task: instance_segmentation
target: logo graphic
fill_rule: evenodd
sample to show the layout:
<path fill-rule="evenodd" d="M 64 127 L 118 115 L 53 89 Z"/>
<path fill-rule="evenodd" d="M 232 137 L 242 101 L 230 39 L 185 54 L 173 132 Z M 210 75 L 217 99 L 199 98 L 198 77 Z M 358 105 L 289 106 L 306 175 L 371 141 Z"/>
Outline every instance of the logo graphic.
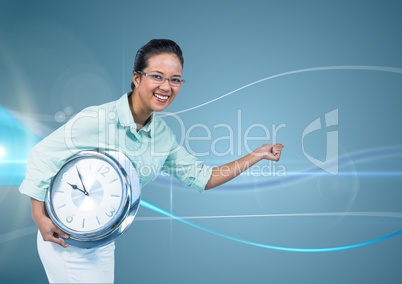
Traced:
<path fill-rule="evenodd" d="M 322 119 L 318 118 L 312 122 L 304 129 L 302 137 L 302 147 L 303 153 L 308 160 L 318 167 L 331 174 L 335 176 L 338 172 L 338 131 L 328 131 L 326 135 L 326 157 L 324 161 L 322 161 L 313 157 L 307 153 L 304 148 L 304 140 L 305 136 L 309 134 L 322 128 L 321 124 L 321 120 Z M 335 109 L 325 114 L 325 126 L 328 127 L 338 125 L 338 109 Z"/>

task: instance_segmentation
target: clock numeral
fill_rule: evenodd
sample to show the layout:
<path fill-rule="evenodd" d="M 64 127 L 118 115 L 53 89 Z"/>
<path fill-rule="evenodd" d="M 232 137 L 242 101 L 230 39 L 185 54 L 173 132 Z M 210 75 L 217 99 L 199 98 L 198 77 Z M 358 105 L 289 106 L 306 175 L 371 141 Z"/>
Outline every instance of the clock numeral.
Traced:
<path fill-rule="evenodd" d="M 69 216 L 66 218 L 66 222 L 71 223 L 73 220 L 73 216 Z"/>
<path fill-rule="evenodd" d="M 112 207 L 112 208 L 109 212 L 105 212 L 105 215 L 109 217 L 112 217 L 114 214 L 116 210 L 114 210 L 116 209 Z"/>
<path fill-rule="evenodd" d="M 101 225 L 99 219 L 97 215 L 96 218 L 96 219 L 98 223 L 98 225 Z"/>
<path fill-rule="evenodd" d="M 85 226 L 85 219 L 84 217 L 82 224 L 82 228 L 86 227 Z"/>
<path fill-rule="evenodd" d="M 106 166 L 105 168 L 103 164 L 99 169 L 98 171 L 104 178 L 107 174 L 108 172 L 109 174 L 110 168 Z"/>

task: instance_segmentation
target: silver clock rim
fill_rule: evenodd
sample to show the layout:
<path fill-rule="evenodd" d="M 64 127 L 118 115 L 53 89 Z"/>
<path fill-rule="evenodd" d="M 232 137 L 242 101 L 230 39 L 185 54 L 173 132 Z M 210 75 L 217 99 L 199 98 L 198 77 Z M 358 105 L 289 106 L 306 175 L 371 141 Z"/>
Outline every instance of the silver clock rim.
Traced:
<path fill-rule="evenodd" d="M 65 239 L 65 243 L 84 248 L 89 248 L 103 246 L 110 243 L 124 232 L 132 223 L 138 211 L 140 203 L 140 190 L 139 179 L 136 171 L 130 160 L 122 152 L 114 151 L 106 151 L 102 153 L 98 151 L 82 151 L 71 157 L 67 160 L 56 175 L 52 178 L 50 186 L 47 192 L 45 203 L 48 214 L 57 227 L 69 234 L 71 238 Z M 99 158 L 107 161 L 118 173 L 123 184 L 124 198 L 122 205 L 107 226 L 88 232 L 81 232 L 73 230 L 65 226 L 58 218 L 51 203 L 51 191 L 55 178 L 64 167 L 75 160 L 84 157 Z"/>
<path fill-rule="evenodd" d="M 57 174 L 52 178 L 46 199 L 47 211 L 49 215 L 52 219 L 56 226 L 71 236 L 78 239 L 82 239 L 101 238 L 106 235 L 109 230 L 115 226 L 115 217 L 114 217 L 103 227 L 95 230 L 83 232 L 77 231 L 66 226 L 64 224 L 59 218 L 53 207 L 50 203 L 53 184 L 55 179 L 63 169 L 68 165 L 76 160 L 84 158 L 96 158 L 104 160 L 110 164 L 116 171 L 119 175 L 121 182 L 127 181 L 127 177 L 123 175 L 120 167 L 116 166 L 116 161 L 109 156 L 99 152 L 86 151 L 82 151 L 73 156 L 69 158 L 59 170 Z M 124 198 L 122 201 L 121 205 L 114 216 L 119 216 L 123 213 L 123 211 L 127 211 L 127 206 L 130 202 L 128 193 L 127 186 L 123 186 L 123 194 Z"/>

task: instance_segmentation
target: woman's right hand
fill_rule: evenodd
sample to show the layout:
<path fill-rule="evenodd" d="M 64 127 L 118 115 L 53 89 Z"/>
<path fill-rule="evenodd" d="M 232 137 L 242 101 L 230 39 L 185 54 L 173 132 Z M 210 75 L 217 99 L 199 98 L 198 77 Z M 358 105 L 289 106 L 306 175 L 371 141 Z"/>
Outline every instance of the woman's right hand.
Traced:
<path fill-rule="evenodd" d="M 38 227 L 44 241 L 48 241 L 56 243 L 65 248 L 67 247 L 67 244 L 61 239 L 57 236 L 60 236 L 64 238 L 70 237 L 64 232 L 58 228 L 46 214 L 45 209 L 44 202 L 31 198 L 32 213 L 32 217 Z"/>

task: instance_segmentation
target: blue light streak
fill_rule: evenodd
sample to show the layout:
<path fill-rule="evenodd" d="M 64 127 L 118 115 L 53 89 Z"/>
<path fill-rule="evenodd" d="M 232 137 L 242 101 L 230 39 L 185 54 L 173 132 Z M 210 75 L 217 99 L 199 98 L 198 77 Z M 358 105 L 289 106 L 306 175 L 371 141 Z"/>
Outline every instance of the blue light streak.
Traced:
<path fill-rule="evenodd" d="M 213 230 L 207 228 L 181 218 L 154 205 L 142 199 L 141 202 L 141 206 L 167 217 L 171 218 L 180 222 L 187 225 L 206 232 L 223 238 L 244 244 L 262 248 L 276 250 L 294 252 L 314 253 L 325 252 L 330 252 L 339 251 L 357 248 L 370 245 L 381 242 L 402 234 L 402 230 L 374 239 L 367 241 L 348 245 L 331 247 L 315 248 L 306 248 L 288 247 L 278 246 L 254 242 L 243 239 L 229 235 Z"/>

